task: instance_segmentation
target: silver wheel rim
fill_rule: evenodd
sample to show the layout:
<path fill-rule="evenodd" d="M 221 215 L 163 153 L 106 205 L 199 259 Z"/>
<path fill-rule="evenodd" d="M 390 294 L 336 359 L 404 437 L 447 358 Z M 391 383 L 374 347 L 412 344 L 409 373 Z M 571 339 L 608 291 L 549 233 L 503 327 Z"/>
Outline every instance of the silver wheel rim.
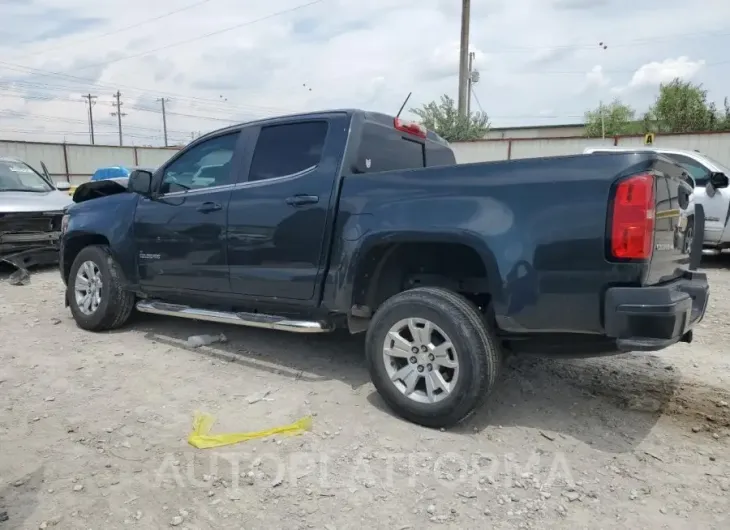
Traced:
<path fill-rule="evenodd" d="M 101 303 L 102 285 L 103 287 L 101 272 L 97 264 L 92 261 L 86 261 L 79 268 L 75 278 L 74 289 L 76 305 L 83 314 L 88 315 L 93 315 Z"/>
<path fill-rule="evenodd" d="M 411 400 L 421 403 L 437 403 L 448 397 L 454 388 L 459 376 L 459 366 L 457 354 L 452 342 L 443 330 L 429 320 L 418 318 L 400 320 L 389 331 L 383 344 L 383 359 L 387 373 L 391 381 L 400 392 Z"/>

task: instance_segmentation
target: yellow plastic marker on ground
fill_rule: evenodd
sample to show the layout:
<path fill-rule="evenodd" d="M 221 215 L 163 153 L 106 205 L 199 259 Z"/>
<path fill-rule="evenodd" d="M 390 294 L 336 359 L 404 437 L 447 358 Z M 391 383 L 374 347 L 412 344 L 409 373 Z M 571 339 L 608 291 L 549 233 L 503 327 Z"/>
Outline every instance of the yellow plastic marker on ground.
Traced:
<path fill-rule="evenodd" d="M 188 443 L 197 448 L 201 449 L 218 447 L 235 444 L 254 439 L 263 438 L 277 434 L 290 436 L 299 435 L 312 429 L 312 418 L 308 416 L 288 425 L 276 427 L 270 429 L 245 433 L 231 433 L 212 435 L 209 433 L 216 419 L 212 415 L 204 413 L 196 412 L 194 417 L 193 426 L 193 431 L 188 438 Z"/>

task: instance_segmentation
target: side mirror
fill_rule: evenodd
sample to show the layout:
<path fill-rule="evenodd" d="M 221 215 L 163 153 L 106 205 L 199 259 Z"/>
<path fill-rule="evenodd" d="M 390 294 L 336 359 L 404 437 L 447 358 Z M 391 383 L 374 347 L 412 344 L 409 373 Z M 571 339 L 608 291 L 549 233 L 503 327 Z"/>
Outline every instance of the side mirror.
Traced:
<path fill-rule="evenodd" d="M 55 183 L 55 186 L 57 190 L 62 191 L 67 191 L 71 189 L 71 186 L 69 182 L 64 181 L 60 181 Z"/>
<path fill-rule="evenodd" d="M 713 188 L 718 189 L 724 188 L 728 187 L 729 183 L 728 176 L 721 172 L 715 172 L 710 175 L 709 181 Z"/>
<path fill-rule="evenodd" d="M 152 196 L 152 173 L 148 171 L 136 169 L 130 175 L 128 181 L 128 190 L 146 197 Z"/>

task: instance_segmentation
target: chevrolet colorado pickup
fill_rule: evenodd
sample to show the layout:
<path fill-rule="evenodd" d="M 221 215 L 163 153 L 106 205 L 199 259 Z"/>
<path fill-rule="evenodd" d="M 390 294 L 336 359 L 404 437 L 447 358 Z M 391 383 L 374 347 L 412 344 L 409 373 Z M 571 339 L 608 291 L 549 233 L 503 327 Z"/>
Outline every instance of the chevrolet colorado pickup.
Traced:
<path fill-rule="evenodd" d="M 66 301 L 78 326 L 95 332 L 123 326 L 132 311 L 305 333 L 319 333 L 341 328 L 365 335 L 366 358 L 373 383 L 386 403 L 407 420 L 431 427 L 446 427 L 465 419 L 493 389 L 505 354 L 526 352 L 585 356 L 662 349 L 678 341 L 691 341 L 693 327 L 704 315 L 708 297 L 706 275 L 698 270 L 704 224 L 701 206 L 695 214 L 695 244 L 685 242 L 687 227 L 680 215 L 692 190 L 679 165 L 656 153 L 611 153 L 458 165 L 446 141 L 417 125 L 378 113 L 344 110 L 272 118 L 219 130 L 197 139 L 152 173 L 138 169 L 126 179 L 86 183 L 78 188 L 62 223 L 60 270 L 67 288 Z"/>

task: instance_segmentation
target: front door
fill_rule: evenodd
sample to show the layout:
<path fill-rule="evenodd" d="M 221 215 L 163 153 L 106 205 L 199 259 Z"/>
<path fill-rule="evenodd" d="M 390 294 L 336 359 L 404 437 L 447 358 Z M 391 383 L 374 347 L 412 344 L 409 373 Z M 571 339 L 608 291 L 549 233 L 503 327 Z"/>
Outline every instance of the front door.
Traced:
<path fill-rule="evenodd" d="M 236 185 L 231 198 L 228 229 L 228 248 L 232 291 L 255 298 L 273 298 L 304 302 L 312 299 L 319 282 L 329 241 L 327 237 L 333 220 L 329 216 L 335 207 L 330 204 L 337 174 L 347 138 L 347 118 L 344 114 L 341 118 L 320 119 L 310 118 L 304 121 L 262 127 L 258 135 L 246 180 Z"/>
<path fill-rule="evenodd" d="M 239 133 L 235 132 L 210 138 L 183 151 L 162 168 L 154 180 L 160 194 L 152 199 L 141 197 L 136 211 L 134 229 L 137 246 L 140 283 L 146 290 L 199 291 L 228 291 L 230 287 L 225 236 L 227 215 L 232 186 L 236 175 L 234 156 Z"/>
<path fill-rule="evenodd" d="M 711 197 L 707 192 L 707 187 L 711 174 L 710 170 L 698 161 L 686 156 L 677 154 L 665 154 L 670 158 L 685 167 L 694 180 L 695 186 L 693 194 L 694 202 L 703 206 L 705 214 L 705 227 L 704 242 L 709 245 L 719 244 L 724 231 L 730 205 L 730 189 L 726 188 L 715 190 Z"/>

